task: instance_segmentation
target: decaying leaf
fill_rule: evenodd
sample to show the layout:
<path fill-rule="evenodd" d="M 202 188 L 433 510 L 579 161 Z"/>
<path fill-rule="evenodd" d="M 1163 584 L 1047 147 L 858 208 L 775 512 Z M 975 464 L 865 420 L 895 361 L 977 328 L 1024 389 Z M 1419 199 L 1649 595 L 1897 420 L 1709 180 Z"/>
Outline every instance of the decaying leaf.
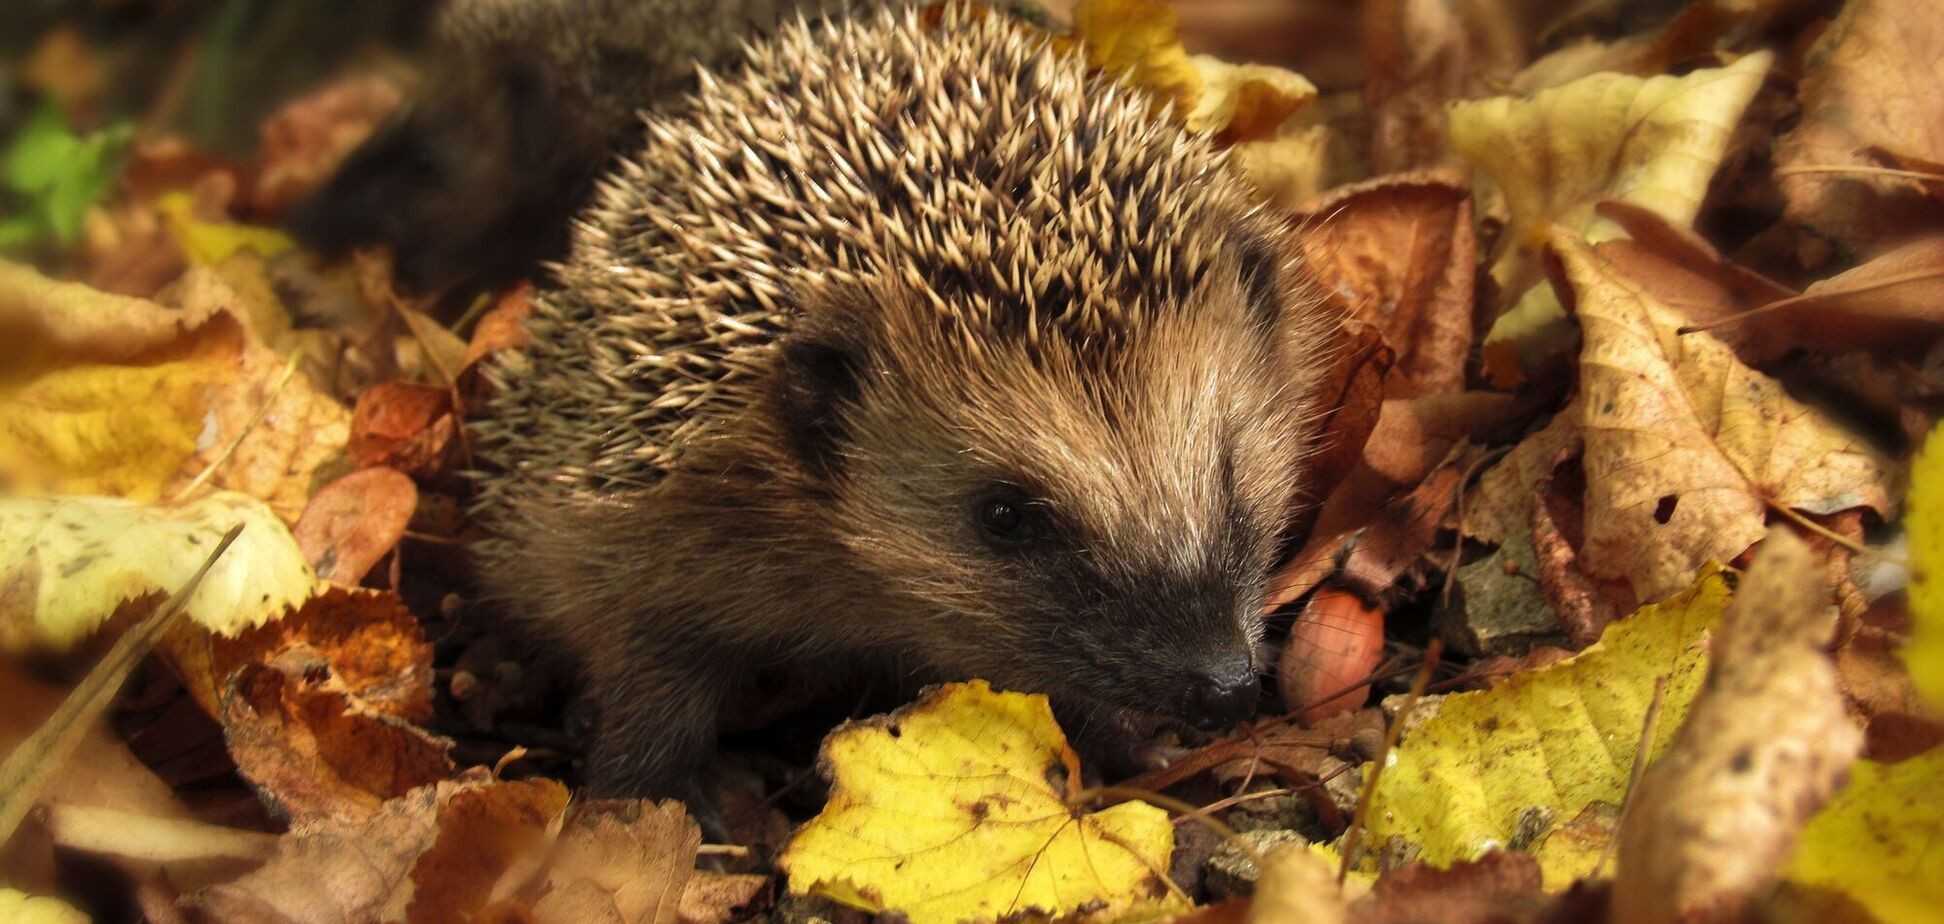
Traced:
<path fill-rule="evenodd" d="M 1777 147 L 1778 179 L 1788 204 L 1788 217 L 1855 246 L 1893 240 L 1920 228 L 1932 227 L 1943 213 L 1921 185 L 1905 178 L 1840 171 L 1843 167 L 1881 165 L 1868 149 L 1885 148 L 1933 162 L 1944 161 L 1944 104 L 1932 90 L 1944 77 L 1944 18 L 1934 0 L 1911 4 L 1887 0 L 1849 0 L 1810 51 L 1799 95 L 1804 117 Z M 1838 172 L 1812 170 L 1836 166 Z"/>
<path fill-rule="evenodd" d="M 1657 599 L 1685 586 L 1705 561 L 1732 561 L 1763 535 L 1766 507 L 1772 503 L 1820 514 L 1865 507 L 1886 515 L 1890 509 L 1888 464 L 1869 446 L 1818 411 L 1791 398 L 1777 382 L 1742 364 L 1725 344 L 1705 336 L 1679 336 L 1682 320 L 1574 238 L 1561 234 L 1554 240 L 1573 288 L 1582 335 L 1581 392 L 1574 402 L 1584 444 L 1585 522 L 1582 564 L 1592 577 L 1629 581 L 1639 600 Z"/>
<path fill-rule="evenodd" d="M 867 911 L 898 910 L 916 924 L 941 924 L 1028 914 L 1059 917 L 1084 909 L 1113 918 L 1185 907 L 1166 879 L 1174 832 L 1164 811 L 1141 803 L 1123 803 L 1092 814 L 1068 804 L 1082 787 L 1078 758 L 1062 736 L 1044 696 L 993 692 L 983 681 L 940 687 L 916 703 L 888 716 L 846 726 L 826 739 L 819 763 L 832 780 L 831 797 L 820 815 L 802 827 L 778 860 L 794 892 L 819 894 Z"/>
<path fill-rule="evenodd" d="M 1908 592 L 1913 624 L 1911 641 L 1901 654 L 1918 691 L 1935 707 L 1944 711 L 1944 425 L 1933 430 L 1912 466 L 1905 523 L 1914 570 Z"/>
<path fill-rule="evenodd" d="M 312 595 L 316 580 L 287 528 L 260 502 L 237 494 L 217 493 L 177 506 L 150 506 L 116 498 L 80 497 L 0 499 L 0 641 L 0 650 L 16 654 L 29 651 L 65 651 L 92 635 L 125 601 L 178 588 L 202 563 L 215 541 L 238 521 L 248 525 L 243 535 L 216 565 L 187 604 L 187 620 L 216 633 L 232 634 L 275 618 Z"/>
<path fill-rule="evenodd" d="M 1453 145 L 1473 164 L 1488 173 L 1503 191 L 1510 207 L 1513 245 L 1492 269 L 1492 277 L 1515 306 L 1499 318 L 1487 338 L 1487 366 L 1498 382 L 1516 381 L 1518 367 L 1534 368 L 1572 341 L 1558 301 L 1541 281 L 1537 256 L 1557 227 L 1596 243 L 1618 235 L 1620 228 L 1594 212 L 1599 201 L 1616 198 L 1652 209 L 1681 227 L 1692 223 L 1732 131 L 1769 68 L 1772 56 L 1766 52 L 1748 55 L 1727 68 L 1697 70 L 1684 76 L 1641 78 L 1611 73 L 1596 74 L 1525 98 L 1503 97 L 1454 104 L 1449 117 Z"/>
<path fill-rule="evenodd" d="M 377 385 L 359 395 L 351 426 L 349 455 L 358 466 L 388 466 L 410 474 L 429 475 L 442 469 L 459 427 L 450 390 L 412 382 L 394 382 Z"/>
<path fill-rule="evenodd" d="M 1814 552 L 1784 528 L 1769 531 L 1713 638 L 1706 688 L 1689 707 L 1687 721 L 1667 751 L 1646 772 L 1630 800 L 1620 834 L 1613 917 L 1622 924 L 1682 920 L 1698 915 L 1736 915 L 1756 898 L 1790 854 L 1799 828 L 1835 790 L 1862 743 L 1862 732 L 1846 713 L 1833 665 L 1823 648 L 1834 626 L 1835 613 Z"/>
<path fill-rule="evenodd" d="M 1944 907 L 1944 851 L 1938 850 L 1938 832 L 1944 829 L 1944 800 L 1936 796 L 1944 786 L 1944 746 L 1894 764 L 1863 760 L 1851 765 L 1848 784 L 1806 826 L 1782 876 L 1793 885 L 1835 893 L 1853 906 L 1860 906 L 1884 924 L 1919 924 L 1936 921 L 1937 908 Z"/>
<path fill-rule="evenodd" d="M 643 801 L 587 805 L 569 819 L 559 839 L 546 882 L 531 907 L 536 924 L 575 924 L 598 921 L 620 924 L 675 924 L 684 919 L 681 913 L 692 877 L 694 858 L 701 839 L 700 831 L 678 802 L 668 801 L 657 806 Z"/>
<path fill-rule="evenodd" d="M 1461 392 L 1473 333 L 1473 290 L 1477 258 L 1470 193 L 1461 172 L 1430 171 L 1376 179 L 1342 188 L 1316 202 L 1299 219 L 1297 241 L 1325 297 L 1345 312 L 1378 328 L 1398 356 L 1387 388 L 1387 398 Z"/>
<path fill-rule="evenodd" d="M 1568 819 L 1596 800 L 1618 804 L 1624 795 L 1640 733 L 1657 677 L 1667 675 L 1668 683 L 1652 753 L 1661 753 L 1672 739 L 1702 681 L 1707 659 L 1703 639 L 1720 617 L 1730 595 L 1725 579 L 1711 572 L 1682 593 L 1612 624 L 1599 642 L 1570 660 L 1513 676 L 1490 691 L 1446 695 L 1437 714 L 1406 734 L 1372 799 L 1367 821 L 1373 850 L 1396 837 L 1419 847 L 1422 861 L 1443 867 L 1515 842 L 1522 814 L 1538 811 Z M 1563 888 L 1568 882 L 1547 882 L 1547 889 Z"/>
<path fill-rule="evenodd" d="M 321 579 L 354 586 L 397 544 L 409 523 L 419 497 L 414 481 L 392 468 L 365 468 L 330 483 L 314 496 L 293 529 L 296 540 Z"/>

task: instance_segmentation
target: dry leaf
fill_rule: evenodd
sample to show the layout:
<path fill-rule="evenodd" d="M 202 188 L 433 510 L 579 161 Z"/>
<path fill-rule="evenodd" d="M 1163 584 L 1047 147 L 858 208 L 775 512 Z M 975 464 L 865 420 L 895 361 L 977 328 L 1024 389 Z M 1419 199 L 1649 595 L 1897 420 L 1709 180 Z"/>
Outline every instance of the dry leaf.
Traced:
<path fill-rule="evenodd" d="M 1572 285 L 1582 334 L 1581 393 L 1573 403 L 1583 434 L 1586 481 L 1583 565 L 1593 577 L 1628 580 L 1641 600 L 1658 599 L 1688 585 L 1703 562 L 1733 560 L 1762 535 L 1768 503 L 1820 514 L 1865 507 L 1885 516 L 1891 511 L 1888 463 L 1859 438 L 1851 436 L 1821 413 L 1794 400 L 1774 381 L 1741 364 L 1726 345 L 1710 337 L 1676 335 L 1684 320 L 1611 267 L 1582 243 L 1562 234 L 1554 240 Z"/>
<path fill-rule="evenodd" d="M 700 877 L 692 878 L 695 854 L 702 836 L 679 802 L 666 801 L 657 806 L 642 802 L 598 803 L 583 807 L 567 822 L 556 849 L 543 894 L 531 905 L 536 924 L 581 924 L 585 922 L 612 922 L 616 924 L 676 924 L 684 919 L 691 888 Z M 698 897 L 701 909 L 709 907 Z"/>
<path fill-rule="evenodd" d="M 1860 350 L 1919 355 L 1944 334 L 1944 237 L 1930 237 L 1902 245 L 1858 267 L 1810 285 L 1803 293 L 1755 309 L 1753 316 L 1720 329 L 1732 336 L 1749 327 L 1786 344 L 1826 353 Z"/>
<path fill-rule="evenodd" d="M 1834 667 L 1822 649 L 1833 629 L 1835 613 L 1815 554 L 1784 527 L 1768 532 L 1714 639 L 1708 679 L 1673 744 L 1645 773 L 1626 810 L 1620 834 L 1613 917 L 1620 924 L 1643 924 L 1700 917 L 1734 918 L 1751 905 L 1788 859 L 1800 828 L 1838 786 L 1861 745 L 1862 733 L 1846 714 Z"/>
<path fill-rule="evenodd" d="M 1933 89 L 1944 82 L 1944 7 L 1934 0 L 1907 3 L 1894 0 L 1849 0 L 1809 53 L 1799 94 L 1803 115 L 1798 126 L 1781 140 L 1776 152 L 1778 181 L 1788 202 L 1787 216 L 1855 247 L 1898 239 L 1917 229 L 1934 228 L 1943 214 L 1918 181 L 1849 172 L 1790 172 L 1821 167 L 1881 166 L 1865 149 L 1886 148 L 1932 162 L 1944 161 L 1944 103 Z"/>
<path fill-rule="evenodd" d="M 442 470 L 459 427 L 450 389 L 409 382 L 389 382 L 372 387 L 360 394 L 352 420 L 348 454 L 357 466 L 388 466 L 414 475 L 432 475 Z"/>
<path fill-rule="evenodd" d="M 239 521 L 249 526 L 186 602 L 186 620 L 211 632 L 232 634 L 274 619 L 311 596 L 317 582 L 288 531 L 259 501 L 238 494 L 219 493 L 177 506 L 149 506 L 114 498 L 80 497 L 0 499 L 0 652 L 64 652 L 94 634 L 125 601 L 175 590 L 199 568 L 218 539 Z"/>
<path fill-rule="evenodd" d="M 1339 924 L 1350 920 L 1343 889 L 1337 883 L 1334 869 L 1324 857 L 1306 846 L 1285 845 L 1269 853 L 1264 859 L 1246 920 L 1251 924 Z"/>
<path fill-rule="evenodd" d="M 1392 398 L 1462 391 L 1473 334 L 1473 292 L 1477 255 L 1470 192 L 1462 174 L 1452 171 L 1432 171 L 1382 178 L 1338 189 L 1311 205 L 1299 220 L 1297 241 L 1324 295 L 1344 312 L 1378 328 L 1398 355 L 1385 395 Z"/>
<path fill-rule="evenodd" d="M 1510 205 L 1512 245 L 1491 272 L 1512 308 L 1500 317 L 1487 338 L 1487 365 L 1497 383 L 1516 382 L 1519 369 L 1534 370 L 1572 342 L 1559 303 L 1541 281 L 1537 257 L 1555 227 L 1578 233 L 1595 243 L 1618 235 L 1619 227 L 1595 214 L 1596 204 L 1609 198 L 1635 202 L 1682 226 L 1692 223 L 1734 127 L 1768 71 L 1771 54 L 1752 54 L 1728 67 L 1645 79 L 1610 73 L 1596 74 L 1526 98 L 1502 97 L 1454 104 L 1449 117 L 1453 145 L 1497 183 Z"/>
<path fill-rule="evenodd" d="M 258 157 L 261 165 L 250 197 L 256 210 L 275 216 L 308 195 L 401 103 L 404 94 L 394 82 L 376 75 L 360 75 L 340 80 L 285 105 L 263 122 Z"/>
<path fill-rule="evenodd" d="M 1517 908 L 1539 906 L 1544 900 L 1539 865 L 1529 853 L 1500 850 L 1443 868 L 1417 863 L 1389 871 L 1377 881 L 1371 893 L 1356 904 L 1359 924 L 1411 924 L 1434 921 L 1444 924 L 1492 924 L 1517 919 Z"/>
<path fill-rule="evenodd" d="M 540 845 L 546 826 L 566 807 L 568 792 L 554 781 L 495 782 L 479 776 L 419 788 L 360 817 L 300 821 L 283 837 L 277 855 L 263 867 L 235 881 L 207 888 L 186 898 L 184 904 L 204 920 L 264 922 L 268 924 L 339 924 L 350 921 L 428 921 L 461 920 L 480 906 L 419 904 L 427 895 L 442 903 L 479 899 L 521 851 Z"/>
<path fill-rule="evenodd" d="M 994 692 L 982 681 L 938 687 L 920 701 L 888 716 L 846 726 L 826 738 L 819 764 L 832 779 L 831 797 L 820 815 L 802 827 L 778 860 L 794 893 L 818 894 L 867 911 L 899 911 L 916 924 L 946 924 L 1020 914 L 1067 915 L 1083 909 L 1114 916 L 1161 913 L 1186 908 L 1165 877 L 1174 834 L 1165 812 L 1140 802 L 1121 803 L 1094 813 L 1067 804 L 1083 785 L 1077 756 L 1062 736 L 1044 696 Z"/>
<path fill-rule="evenodd" d="M 330 483 L 313 497 L 293 529 L 294 537 L 321 579 L 354 586 L 395 546 L 405 532 L 418 501 L 418 489 L 410 478 L 391 468 L 376 467 L 359 470 Z"/>

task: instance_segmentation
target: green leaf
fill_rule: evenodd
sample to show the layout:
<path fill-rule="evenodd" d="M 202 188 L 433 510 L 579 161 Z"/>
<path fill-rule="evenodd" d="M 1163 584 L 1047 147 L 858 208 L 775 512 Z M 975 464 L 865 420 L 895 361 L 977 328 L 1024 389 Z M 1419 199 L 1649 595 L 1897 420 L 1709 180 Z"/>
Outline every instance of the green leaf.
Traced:
<path fill-rule="evenodd" d="M 48 102 L 31 114 L 0 156 L 0 178 L 19 205 L 17 214 L 0 223 L 0 246 L 19 246 L 49 235 L 64 243 L 78 237 L 86 211 L 107 192 L 116 175 L 122 155 L 132 140 L 134 129 L 126 123 L 115 124 L 85 137 L 74 134 L 58 106 Z"/>

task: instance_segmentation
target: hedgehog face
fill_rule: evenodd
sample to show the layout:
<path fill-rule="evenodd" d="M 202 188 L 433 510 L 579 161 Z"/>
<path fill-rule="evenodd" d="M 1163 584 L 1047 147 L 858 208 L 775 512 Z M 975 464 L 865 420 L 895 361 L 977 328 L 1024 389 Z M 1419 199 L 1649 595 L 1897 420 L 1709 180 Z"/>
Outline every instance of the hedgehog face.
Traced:
<path fill-rule="evenodd" d="M 948 675 L 983 679 L 1112 712 L 1170 717 L 1204 727 L 1222 727 L 1253 714 L 1258 686 L 1254 650 L 1261 634 L 1260 593 L 1286 516 L 1303 444 L 1300 415 L 1279 375 L 1279 330 L 1252 317 L 1241 273 L 1223 271 L 1181 304 L 1149 306 L 1143 323 L 1098 337 L 960 330 L 898 293 L 851 294 L 852 335 L 833 333 L 828 318 L 811 318 L 784 353 L 801 393 L 835 396 L 828 408 L 796 404 L 797 442 L 828 483 L 837 539 L 909 616 L 886 633 L 900 634 Z"/>

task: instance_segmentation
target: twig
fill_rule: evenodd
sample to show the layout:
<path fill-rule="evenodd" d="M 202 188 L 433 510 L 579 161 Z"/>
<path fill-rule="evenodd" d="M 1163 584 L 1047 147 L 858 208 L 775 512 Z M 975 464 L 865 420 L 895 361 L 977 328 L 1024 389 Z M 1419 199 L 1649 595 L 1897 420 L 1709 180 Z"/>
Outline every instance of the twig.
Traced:
<path fill-rule="evenodd" d="M 1810 531 L 1854 553 L 1877 559 L 1908 570 L 1913 567 L 1909 561 L 1891 553 L 1862 544 L 1829 529 L 1788 507 L 1773 500 L 1764 499 L 1770 509 L 1802 528 Z"/>
<path fill-rule="evenodd" d="M 227 531 L 192 576 L 147 619 L 123 634 L 45 722 L 0 764 L 0 844 L 9 839 L 38 798 L 48 779 L 64 767 L 98 719 L 104 714 L 129 673 L 174 624 L 205 576 L 244 528 L 240 522 Z"/>
<path fill-rule="evenodd" d="M 1677 335 L 1685 335 L 1714 329 L 1738 323 L 1752 316 L 1770 313 L 1783 308 L 1815 299 L 1825 297 L 1828 293 L 1803 293 L 1774 301 L 1746 311 L 1703 323 L 1684 326 L 1677 329 Z M 1944 278 L 1944 271 L 1933 268 L 1902 273 L 1846 289 L 1842 294 L 1851 295 L 1894 287 L 1905 283 Z"/>
<path fill-rule="evenodd" d="M 1106 786 L 1082 791 L 1069 800 L 1070 807 L 1079 807 L 1106 800 L 1131 801 L 1142 801 L 1191 817 L 1220 836 L 1248 858 L 1259 871 L 1263 868 L 1263 859 L 1260 853 L 1229 826 L 1201 808 L 1167 795 L 1130 786 Z"/>
<path fill-rule="evenodd" d="M 1346 879 L 1350 866 L 1356 859 L 1370 803 L 1389 757 L 1401 736 L 1404 725 L 1416 706 L 1438 663 L 1442 648 L 1442 640 L 1434 638 L 1427 647 L 1425 657 L 1417 672 L 1404 702 L 1386 735 L 1383 748 L 1370 763 L 1371 771 L 1360 794 L 1349 830 L 1345 833 L 1340 866 L 1337 879 L 1340 886 Z"/>
<path fill-rule="evenodd" d="M 1664 674 L 1656 678 L 1654 690 L 1644 719 L 1641 733 L 1618 819 L 1598 862 L 1590 873 L 1588 878 L 1597 878 L 1613 857 L 1620 835 L 1621 830 L 1633 805 L 1636 792 L 1647 765 L 1653 739 L 1664 702 L 1664 697 L 1669 677 Z"/>
<path fill-rule="evenodd" d="M 297 369 L 303 355 L 301 351 L 295 351 L 252 416 L 217 457 L 210 462 L 192 481 L 174 493 L 172 499 L 179 501 L 188 497 L 204 484 L 234 453 L 266 416 L 274 402 Z"/>

